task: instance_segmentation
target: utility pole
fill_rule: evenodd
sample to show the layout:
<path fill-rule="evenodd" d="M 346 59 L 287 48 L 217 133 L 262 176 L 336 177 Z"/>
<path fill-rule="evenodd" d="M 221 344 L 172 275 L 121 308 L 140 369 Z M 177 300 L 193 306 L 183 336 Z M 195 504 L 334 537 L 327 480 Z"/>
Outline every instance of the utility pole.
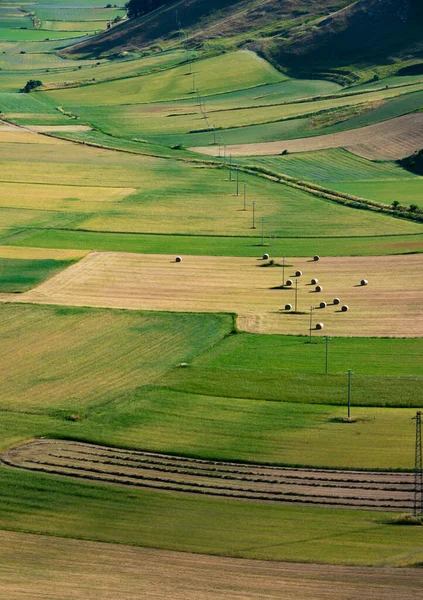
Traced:
<path fill-rule="evenodd" d="M 418 411 L 415 418 L 416 422 L 416 430 L 415 453 L 415 469 L 414 502 L 414 516 L 416 517 L 423 514 L 423 472 L 422 449 L 421 417 L 421 411 Z"/>
<path fill-rule="evenodd" d="M 243 210 L 245 211 L 247 210 L 246 206 L 247 192 L 247 186 L 248 185 L 244 184 L 244 206 Z"/>
<path fill-rule="evenodd" d="M 350 369 L 349 368 L 347 372 L 348 378 L 348 419 L 352 418 L 351 417 L 351 375 L 355 373 Z"/>
<path fill-rule="evenodd" d="M 239 169 L 240 168 L 236 167 L 236 195 L 238 198 L 239 194 Z"/>
<path fill-rule="evenodd" d="M 255 203 L 253 200 L 252 205 L 252 229 L 255 229 Z"/>
<path fill-rule="evenodd" d="M 229 165 L 229 181 L 232 181 L 232 154 L 230 154 Z"/>

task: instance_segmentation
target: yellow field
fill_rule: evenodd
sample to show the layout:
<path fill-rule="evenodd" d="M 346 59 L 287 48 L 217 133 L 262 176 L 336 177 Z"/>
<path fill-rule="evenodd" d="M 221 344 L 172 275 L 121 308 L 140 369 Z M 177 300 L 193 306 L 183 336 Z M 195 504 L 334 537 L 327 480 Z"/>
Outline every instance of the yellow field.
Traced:
<path fill-rule="evenodd" d="M 35 132 L 72 132 L 89 131 L 92 129 L 90 126 L 82 125 L 32 125 L 25 127 L 28 129 Z"/>
<path fill-rule="evenodd" d="M 25 183 L 12 183 L 1 181 L 2 193 L 0 199 L 0 207 L 30 209 L 59 210 L 63 212 L 94 212 L 98 210 L 97 203 L 116 202 L 136 191 L 135 188 L 79 186 L 40 184 L 33 185 Z"/>
<path fill-rule="evenodd" d="M 285 279 L 294 277 L 297 269 L 304 273 L 298 280 L 298 311 L 304 314 L 289 314 L 282 310 L 286 303 L 294 305 L 295 289 L 279 289 L 282 279 L 282 268 L 261 266 L 264 261 L 250 258 L 212 257 L 186 256 L 181 263 L 176 263 L 173 256 L 132 254 L 107 252 L 93 252 L 76 264 L 65 270 L 30 292 L 20 295 L 20 300 L 26 302 L 83 306 L 114 307 L 134 309 L 194 312 L 234 312 L 238 314 L 238 327 L 243 330 L 260 333 L 308 334 L 310 306 L 314 307 L 313 326 L 318 322 L 324 322 L 324 329 L 313 335 L 419 337 L 423 335 L 420 302 L 423 284 L 419 275 L 423 262 L 422 255 L 370 257 L 323 258 L 318 262 L 302 258 L 286 259 L 293 266 L 285 268 Z M 317 277 L 324 290 L 320 293 L 316 293 L 310 279 Z M 346 314 L 339 310 L 343 303 L 351 308 Z M 340 297 L 341 306 L 331 304 L 334 297 Z M 322 300 L 329 304 L 324 310 L 317 307 Z M 360 279 L 368 279 L 369 286 L 360 286 Z"/>
<path fill-rule="evenodd" d="M 381 123 L 343 132 L 292 140 L 227 146 L 226 152 L 235 156 L 276 155 L 285 150 L 292 152 L 306 152 L 332 148 L 343 147 L 356 154 L 372 160 L 397 160 L 408 156 L 423 145 L 423 113 L 414 113 Z M 220 151 L 219 146 L 197 147 L 191 149 L 212 156 L 218 156 Z"/>
<path fill-rule="evenodd" d="M 57 138 L 51 138 L 39 135 L 32 131 L 23 128 L 0 126 L 0 143 L 10 143 L 33 144 L 65 145 L 66 142 Z"/>
<path fill-rule="evenodd" d="M 421 592 L 421 574 L 419 569 L 405 569 L 327 566 L 226 558 L 94 542 L 20 533 L 0 531 L 0 556 L 2 563 L 0 578 L 0 595 L 7 600 L 26 600 L 30 598 L 42 598 L 46 600 L 99 600 L 136 600 L 153 597 L 157 600 L 218 600 L 237 599 L 296 600 L 300 597 L 304 600 L 349 600 L 354 597 L 363 600 L 377 600 L 382 592 L 384 600 L 416 600 Z"/>
<path fill-rule="evenodd" d="M 24 247 L 0 246 L 0 258 L 4 258 L 34 260 L 42 260 L 46 259 L 59 260 L 71 260 L 84 257 L 89 252 L 83 250 L 61 249 L 48 249 Z"/>

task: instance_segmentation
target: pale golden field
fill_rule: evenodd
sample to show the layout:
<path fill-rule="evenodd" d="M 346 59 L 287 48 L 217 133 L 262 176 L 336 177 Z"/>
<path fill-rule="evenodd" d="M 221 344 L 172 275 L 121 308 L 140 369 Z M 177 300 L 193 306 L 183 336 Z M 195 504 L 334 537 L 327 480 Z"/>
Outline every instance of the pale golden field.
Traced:
<path fill-rule="evenodd" d="M 421 598 L 422 585 L 420 569 L 352 567 L 277 562 L 209 556 L 106 543 L 93 542 L 5 531 L 0 531 L 0 555 L 2 567 L 0 573 L 0 595 L 6 600 L 25 600 L 39 598 L 45 600 L 137 600 L 144 598 L 163 600 L 240 600 L 260 599 L 265 600 L 347 600 L 359 598 L 363 600 L 417 600 Z"/>
<path fill-rule="evenodd" d="M 111 203 L 110 209 L 114 208 L 113 203 L 118 202 L 137 190 L 130 187 L 86 186 L 46 184 L 12 183 L 2 181 L 1 185 L 2 191 L 0 198 L 0 207 L 19 209 L 32 209 L 51 210 L 63 212 L 98 212 L 98 203 Z"/>
<path fill-rule="evenodd" d="M 46 259 L 59 260 L 68 260 L 79 259 L 86 255 L 89 252 L 84 250 L 62 249 L 49 249 L 25 247 L 0 246 L 0 258 L 36 260 L 37 259 L 42 260 Z"/>
<path fill-rule="evenodd" d="M 265 333 L 308 334 L 310 306 L 314 308 L 312 321 L 325 323 L 323 331 L 313 331 L 313 335 L 416 337 L 423 336 L 423 322 L 421 318 L 421 297 L 423 284 L 420 276 L 423 260 L 422 255 L 371 257 L 324 257 L 318 262 L 303 258 L 289 258 L 285 261 L 293 267 L 285 267 L 285 279 L 295 279 L 295 271 L 300 270 L 303 274 L 298 281 L 298 314 L 290 314 L 282 309 L 288 303 L 294 305 L 295 292 L 293 288 L 281 289 L 282 269 L 278 267 L 262 267 L 265 261 L 253 258 L 186 256 L 177 264 L 174 256 L 102 252 L 93 252 L 74 265 L 32 290 L 19 296 L 21 302 L 150 310 L 194 312 L 235 312 L 238 316 L 238 327 L 249 332 Z M 310 278 L 317 278 L 324 291 L 317 293 Z M 339 309 L 344 304 L 349 305 L 350 311 L 343 314 Z M 327 309 L 317 308 L 322 300 L 328 303 Z M 333 306 L 332 301 L 337 296 L 341 302 L 340 306 Z M 369 286 L 360 286 L 360 279 L 368 279 Z"/>
<path fill-rule="evenodd" d="M 226 152 L 235 156 L 276 155 L 285 150 L 295 153 L 341 147 L 370 160 L 395 160 L 407 157 L 423 145 L 423 113 L 414 113 L 387 121 L 353 130 L 325 135 L 285 141 L 267 142 L 227 146 Z M 212 156 L 218 156 L 220 150 L 218 146 L 198 147 L 191 149 Z"/>

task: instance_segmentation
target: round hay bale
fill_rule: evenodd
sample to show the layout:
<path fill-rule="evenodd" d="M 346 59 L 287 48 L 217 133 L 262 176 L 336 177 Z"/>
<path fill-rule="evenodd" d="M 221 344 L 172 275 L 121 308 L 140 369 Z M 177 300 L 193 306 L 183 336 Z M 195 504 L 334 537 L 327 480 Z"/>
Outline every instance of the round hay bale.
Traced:
<path fill-rule="evenodd" d="M 321 285 L 318 285 L 315 287 L 315 291 L 318 292 L 322 292 L 323 288 Z"/>
<path fill-rule="evenodd" d="M 340 299 L 338 298 L 334 298 L 333 300 L 333 304 L 335 305 L 339 305 L 340 303 Z"/>
<path fill-rule="evenodd" d="M 368 280 L 364 279 L 362 279 L 360 283 L 361 286 L 365 286 L 368 285 Z"/>
<path fill-rule="evenodd" d="M 287 287 L 288 285 L 288 287 L 293 285 L 293 281 L 290 279 L 288 279 L 285 284 Z"/>
<path fill-rule="evenodd" d="M 292 305 L 290 304 L 286 304 L 285 306 L 285 310 L 289 311 L 292 310 Z"/>
<path fill-rule="evenodd" d="M 313 260 L 317 262 L 318 261 L 320 260 L 320 256 L 318 255 L 314 255 L 313 258 Z"/>
<path fill-rule="evenodd" d="M 319 305 L 321 309 L 325 308 L 327 307 L 327 303 L 323 301 L 319 303 L 321 304 Z"/>
<path fill-rule="evenodd" d="M 180 256 L 176 256 L 175 261 L 175 262 L 179 263 L 182 262 L 182 257 Z"/>
<path fill-rule="evenodd" d="M 269 255 L 270 254 L 264 253 L 263 256 L 263 260 L 268 260 L 270 258 Z"/>
<path fill-rule="evenodd" d="M 316 324 L 316 330 L 322 330 L 324 328 L 324 324 L 320 322 Z"/>
<path fill-rule="evenodd" d="M 297 270 L 295 274 L 297 276 L 295 277 L 299 277 L 302 276 L 302 272 L 303 271 Z"/>
<path fill-rule="evenodd" d="M 344 305 L 341 307 L 341 311 L 344 312 L 345 312 L 349 311 L 349 307 L 348 305 Z"/>
<path fill-rule="evenodd" d="M 311 284 L 314 285 L 318 284 L 318 280 L 317 278 L 313 278 L 312 280 L 311 278 Z"/>

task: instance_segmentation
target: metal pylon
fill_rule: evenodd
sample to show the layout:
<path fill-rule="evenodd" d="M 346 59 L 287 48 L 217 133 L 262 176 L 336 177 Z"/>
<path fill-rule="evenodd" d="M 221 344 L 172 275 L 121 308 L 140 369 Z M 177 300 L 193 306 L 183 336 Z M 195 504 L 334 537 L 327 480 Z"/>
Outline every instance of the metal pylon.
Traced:
<path fill-rule="evenodd" d="M 415 418 L 416 422 L 416 431 L 415 454 L 415 471 L 414 494 L 414 517 L 423 514 L 423 472 L 422 449 L 421 411 L 418 411 Z"/>

